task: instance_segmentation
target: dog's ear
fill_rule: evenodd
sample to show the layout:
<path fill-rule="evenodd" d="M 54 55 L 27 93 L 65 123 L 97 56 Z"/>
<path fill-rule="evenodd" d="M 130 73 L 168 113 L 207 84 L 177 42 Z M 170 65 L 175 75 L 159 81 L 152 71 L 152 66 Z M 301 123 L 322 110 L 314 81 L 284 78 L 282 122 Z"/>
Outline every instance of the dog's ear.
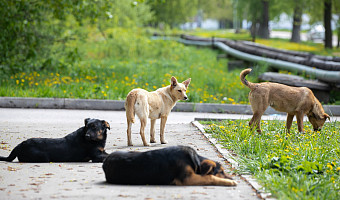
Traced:
<path fill-rule="evenodd" d="M 324 118 L 328 119 L 330 122 L 330 116 L 328 114 L 324 113 Z"/>
<path fill-rule="evenodd" d="M 84 119 L 85 127 L 88 123 L 90 119 L 91 118 L 86 118 L 85 121 Z"/>
<path fill-rule="evenodd" d="M 109 123 L 104 120 L 102 120 L 102 124 L 108 129 L 110 130 L 110 126 Z"/>
<path fill-rule="evenodd" d="M 171 85 L 172 87 L 176 87 L 178 83 L 176 78 L 173 76 L 171 78 Z"/>
<path fill-rule="evenodd" d="M 187 89 L 190 83 L 191 79 L 191 78 L 188 79 L 182 82 L 185 86 Z"/>
<path fill-rule="evenodd" d="M 214 169 L 215 166 L 216 168 L 216 163 L 214 161 L 210 160 L 206 160 L 208 159 L 204 160 L 201 163 L 201 175 L 204 175 L 211 174 L 213 169 Z"/>

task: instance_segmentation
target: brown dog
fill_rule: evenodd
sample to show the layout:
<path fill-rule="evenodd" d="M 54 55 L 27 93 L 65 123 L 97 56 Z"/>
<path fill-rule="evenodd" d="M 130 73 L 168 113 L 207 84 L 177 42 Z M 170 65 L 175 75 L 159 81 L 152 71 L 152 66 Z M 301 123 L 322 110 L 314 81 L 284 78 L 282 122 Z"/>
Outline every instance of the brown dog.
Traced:
<path fill-rule="evenodd" d="M 249 123 L 249 124 L 252 129 L 256 127 L 258 133 L 261 133 L 261 129 L 260 125 L 261 117 L 264 113 L 268 106 L 270 106 L 278 111 L 287 113 L 287 118 L 286 127 L 288 132 L 290 130 L 294 116 L 295 115 L 297 119 L 298 129 L 299 132 L 303 132 L 303 119 L 304 115 L 307 115 L 309 120 L 313 127 L 315 132 L 321 129 L 327 119 L 331 120 L 330 119 L 329 115 L 324 112 L 324 109 L 311 90 L 305 87 L 293 87 L 281 84 L 268 82 L 258 83 L 252 83 L 246 80 L 245 76 L 251 72 L 251 69 L 244 69 L 240 74 L 240 78 L 242 83 L 251 89 L 249 95 L 249 99 L 253 112 L 253 116 Z"/>
<path fill-rule="evenodd" d="M 150 146 L 146 141 L 144 132 L 147 122 L 147 118 L 151 118 L 150 141 L 151 143 L 155 143 L 155 125 L 156 119 L 161 118 L 160 133 L 160 140 L 162 144 L 166 144 L 167 142 L 164 138 L 164 131 L 167 118 L 172 109 L 175 105 L 177 101 L 182 100 L 187 100 L 186 91 L 190 83 L 191 77 L 182 83 L 178 83 L 176 78 L 172 76 L 171 81 L 171 85 L 161 88 L 157 89 L 156 91 L 150 92 L 143 89 L 132 89 L 127 96 L 125 103 L 126 114 L 128 127 L 127 130 L 128 146 L 132 146 L 131 133 L 131 127 L 135 120 L 135 113 L 139 117 L 141 124 L 140 133 L 144 146 Z"/>

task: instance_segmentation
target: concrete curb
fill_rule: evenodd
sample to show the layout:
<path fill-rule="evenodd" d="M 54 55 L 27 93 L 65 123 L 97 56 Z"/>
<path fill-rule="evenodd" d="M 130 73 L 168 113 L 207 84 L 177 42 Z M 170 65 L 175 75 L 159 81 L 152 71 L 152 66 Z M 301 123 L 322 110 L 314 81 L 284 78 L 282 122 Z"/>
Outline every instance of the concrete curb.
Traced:
<path fill-rule="evenodd" d="M 215 146 L 218 151 L 223 155 L 224 159 L 228 161 L 232 166 L 233 168 L 238 169 L 239 169 L 239 165 L 237 161 L 237 158 L 234 156 L 226 149 L 220 144 L 219 144 L 217 140 L 211 136 L 211 134 L 206 133 L 203 126 L 197 121 L 193 121 L 192 124 L 194 126 L 209 140 L 211 144 Z M 238 175 L 249 183 L 254 190 L 260 195 L 262 199 L 269 200 L 273 200 L 276 199 L 272 197 L 271 193 L 267 193 L 263 187 L 250 175 L 246 174 L 245 174 Z"/>
<path fill-rule="evenodd" d="M 11 97 L 0 97 L 0 108 L 32 108 L 55 109 L 73 109 L 88 110 L 112 110 L 119 111 L 124 110 L 124 101 L 120 100 L 107 100 L 85 99 L 52 98 L 33 98 Z M 195 112 L 216 113 L 239 114 L 247 114 L 251 115 L 252 111 L 250 105 L 217 104 L 209 103 L 188 103 L 178 102 L 172 111 L 187 112 Z M 325 112 L 333 116 L 340 116 L 340 106 L 332 105 L 324 105 Z M 284 113 L 276 111 L 270 107 L 266 110 L 265 115 L 278 114 L 286 114 Z"/>

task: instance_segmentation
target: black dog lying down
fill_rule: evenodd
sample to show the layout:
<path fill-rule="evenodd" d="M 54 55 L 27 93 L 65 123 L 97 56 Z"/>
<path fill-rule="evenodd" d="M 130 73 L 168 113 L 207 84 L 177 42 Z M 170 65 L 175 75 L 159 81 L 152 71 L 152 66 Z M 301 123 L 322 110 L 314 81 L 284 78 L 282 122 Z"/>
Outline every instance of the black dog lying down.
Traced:
<path fill-rule="evenodd" d="M 142 152 L 115 152 L 109 155 L 104 161 L 103 166 L 107 182 L 115 184 L 121 184 L 144 185 L 148 184 L 153 185 L 167 185 L 171 184 L 178 185 L 210 185 L 231 186 L 235 186 L 238 184 L 225 174 L 220 163 L 212 161 L 197 154 L 193 148 L 184 146 L 175 146 L 161 149 Z"/>
<path fill-rule="evenodd" d="M 88 162 L 90 159 L 93 162 L 102 162 L 109 155 L 104 151 L 107 135 L 107 129 L 110 129 L 109 123 L 103 120 L 86 118 L 85 121 L 85 126 L 80 128 L 74 132 L 69 134 L 62 138 L 58 138 L 54 139 L 50 138 L 32 138 L 24 141 L 15 147 L 8 157 L 0 157 L 0 161 L 13 161 L 17 156 L 20 163 L 21 162 Z"/>

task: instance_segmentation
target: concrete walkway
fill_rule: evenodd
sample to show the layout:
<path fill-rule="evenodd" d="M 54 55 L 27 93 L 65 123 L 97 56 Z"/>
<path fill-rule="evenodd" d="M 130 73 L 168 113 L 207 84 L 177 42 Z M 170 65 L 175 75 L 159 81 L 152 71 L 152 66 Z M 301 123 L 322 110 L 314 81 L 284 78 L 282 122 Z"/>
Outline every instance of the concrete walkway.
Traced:
<path fill-rule="evenodd" d="M 18 163 L 16 159 L 13 163 L 0 162 L 0 199 L 52 199 L 56 198 L 77 199 L 189 199 L 258 199 L 254 190 L 244 181 L 236 175 L 235 179 L 238 183 L 238 187 L 202 186 L 187 186 L 183 187 L 173 186 L 143 186 L 111 185 L 106 183 L 101 163 Z M 111 126 L 108 135 L 106 149 L 108 153 L 118 150 L 131 150 L 142 151 L 176 145 L 188 145 L 196 149 L 199 154 L 221 162 L 229 173 L 229 168 L 216 150 L 196 128 L 189 123 L 196 117 L 225 118 L 226 114 L 172 112 L 169 117 L 165 136 L 170 143 L 162 146 L 159 142 L 159 122 L 157 122 L 156 135 L 158 142 L 150 147 L 144 147 L 138 134 L 139 123 L 134 124 L 132 137 L 135 147 L 126 147 L 126 134 L 125 111 L 68 110 L 57 109 L 16 109 L 0 108 L 0 156 L 7 156 L 14 147 L 25 139 L 33 137 L 62 137 L 84 125 L 84 119 L 88 117 L 103 119 L 109 122 Z M 243 118 L 248 116 L 234 115 L 227 115 L 232 118 Z"/>

